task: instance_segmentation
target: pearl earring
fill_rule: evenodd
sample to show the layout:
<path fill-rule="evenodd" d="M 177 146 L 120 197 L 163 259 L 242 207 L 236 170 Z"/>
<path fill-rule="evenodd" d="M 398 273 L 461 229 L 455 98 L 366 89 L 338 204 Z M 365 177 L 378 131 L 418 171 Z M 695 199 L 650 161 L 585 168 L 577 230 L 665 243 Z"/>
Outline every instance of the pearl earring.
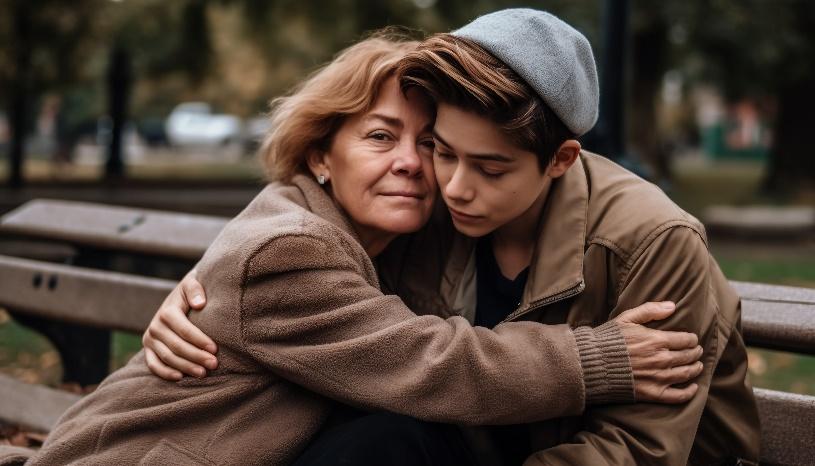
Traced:
<path fill-rule="evenodd" d="M 322 174 L 320 174 L 317 180 L 320 185 L 324 185 L 326 181 L 326 179 L 324 175 Z"/>

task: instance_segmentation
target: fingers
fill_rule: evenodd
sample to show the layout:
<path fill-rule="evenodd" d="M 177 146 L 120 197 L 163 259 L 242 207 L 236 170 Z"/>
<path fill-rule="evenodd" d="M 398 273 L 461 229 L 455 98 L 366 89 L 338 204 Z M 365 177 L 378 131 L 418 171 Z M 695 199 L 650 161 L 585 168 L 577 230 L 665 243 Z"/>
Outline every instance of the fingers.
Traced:
<path fill-rule="evenodd" d="M 186 313 L 182 309 L 169 304 L 164 304 L 159 310 L 157 316 L 159 321 L 165 325 L 172 333 L 199 349 L 210 353 L 210 358 L 215 359 L 211 356 L 217 352 L 217 346 L 214 341 L 205 334 L 197 327 L 188 320 Z M 163 333 L 159 331 L 157 337 L 163 339 Z M 153 330 L 154 326 L 152 322 L 149 330 Z M 168 344 L 168 341 L 163 342 Z M 214 370 L 214 367 L 209 368 Z"/>
<path fill-rule="evenodd" d="M 663 302 L 649 302 L 632 309 L 626 310 L 614 319 L 623 322 L 628 322 L 638 324 L 642 324 L 656 320 L 661 320 L 666 318 L 674 312 L 675 308 L 675 303 L 668 301 Z"/>
<path fill-rule="evenodd" d="M 691 364 L 655 371 L 635 373 L 635 395 L 638 400 L 673 404 L 686 402 L 696 393 L 698 386 L 695 382 L 684 387 L 676 386 L 687 383 L 700 375 L 705 367 L 698 361 Z"/>
<path fill-rule="evenodd" d="M 697 346 L 693 348 L 669 352 L 670 356 L 669 367 L 677 367 L 692 364 L 698 361 L 702 357 L 703 351 L 702 346 Z"/>
<path fill-rule="evenodd" d="M 668 404 L 675 404 L 684 403 L 692 399 L 698 390 L 698 385 L 694 383 L 682 388 L 670 387 L 665 390 L 662 394 L 659 401 Z"/>
<path fill-rule="evenodd" d="M 686 332 L 666 331 L 661 331 L 664 339 L 664 347 L 673 350 L 678 350 L 692 348 L 698 345 L 698 338 L 695 334 Z"/>
<path fill-rule="evenodd" d="M 650 351 L 644 351 L 636 347 L 631 347 L 629 355 L 629 360 L 635 376 L 649 376 L 649 374 L 654 373 L 675 367 L 687 365 L 697 362 L 703 356 L 703 350 L 701 346 L 695 346 L 697 347 L 680 350 L 669 350 L 661 349 Z"/>
<path fill-rule="evenodd" d="M 145 355 L 146 363 L 150 371 L 155 375 L 169 381 L 177 381 L 184 377 L 182 373 L 171 368 L 162 363 L 161 361 L 151 349 L 145 347 Z"/>
<path fill-rule="evenodd" d="M 660 372 L 657 376 L 664 385 L 668 386 L 686 383 L 699 375 L 703 369 L 703 363 L 697 362 L 692 364 L 666 369 Z"/>
<path fill-rule="evenodd" d="M 199 310 L 203 309 L 206 303 L 206 296 L 203 287 L 197 279 L 195 273 L 189 273 L 180 283 L 180 289 L 185 302 L 191 309 Z"/>
<path fill-rule="evenodd" d="M 664 388 L 650 387 L 645 387 L 642 391 L 637 391 L 636 395 L 637 401 L 646 401 L 670 404 L 678 404 L 687 402 L 698 392 L 698 385 L 694 383 L 684 387 L 668 387 Z"/>
<path fill-rule="evenodd" d="M 212 370 L 217 367 L 217 359 L 210 353 L 196 347 L 181 337 L 178 333 L 167 326 L 165 322 L 161 321 L 152 326 L 148 329 L 148 334 L 155 340 L 159 341 L 163 344 L 176 356 L 189 362 Z M 195 327 L 185 319 L 187 325 Z M 173 365 L 177 369 L 183 370 L 183 368 Z"/>
<path fill-rule="evenodd" d="M 206 374 L 206 370 L 200 366 L 177 356 L 162 342 L 154 339 L 151 346 L 156 355 L 164 365 L 188 375 L 196 377 L 204 377 Z"/>

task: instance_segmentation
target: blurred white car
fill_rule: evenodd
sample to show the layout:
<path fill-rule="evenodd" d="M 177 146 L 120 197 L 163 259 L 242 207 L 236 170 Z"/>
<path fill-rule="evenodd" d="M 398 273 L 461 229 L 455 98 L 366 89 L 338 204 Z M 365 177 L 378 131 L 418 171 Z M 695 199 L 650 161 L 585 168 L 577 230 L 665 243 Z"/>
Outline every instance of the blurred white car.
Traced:
<path fill-rule="evenodd" d="M 236 143 L 241 143 L 243 138 L 243 124 L 241 119 L 233 115 L 223 114 L 214 114 L 209 104 L 202 102 L 188 102 L 177 105 L 170 114 L 165 124 L 165 128 L 168 140 L 172 145 L 181 146 L 224 146 Z"/>

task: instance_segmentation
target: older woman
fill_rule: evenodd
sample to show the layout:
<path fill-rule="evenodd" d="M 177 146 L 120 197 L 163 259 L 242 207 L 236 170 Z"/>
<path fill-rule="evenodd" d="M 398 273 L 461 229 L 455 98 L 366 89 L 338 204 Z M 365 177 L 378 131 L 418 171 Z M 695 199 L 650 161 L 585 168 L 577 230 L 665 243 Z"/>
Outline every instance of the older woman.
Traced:
<path fill-rule="evenodd" d="M 420 229 L 431 215 L 437 187 L 431 170 L 433 109 L 429 101 L 415 89 L 402 94 L 393 73 L 395 63 L 417 44 L 375 36 L 348 49 L 275 106 L 273 130 L 265 146 L 269 170 L 281 181 L 269 185 L 220 234 L 197 266 L 197 276 L 208 291 L 207 311 L 194 316 L 194 322 L 219 344 L 220 367 L 205 378 L 187 378 L 174 384 L 152 376 L 141 352 L 64 415 L 30 464 L 102 463 L 181 464 L 285 464 L 291 462 L 318 430 L 343 420 L 339 403 L 369 410 L 385 410 L 427 420 L 464 424 L 518 423 L 581 413 L 586 405 L 632 399 L 632 366 L 643 375 L 662 365 L 650 357 L 666 336 L 688 350 L 669 353 L 675 366 L 696 360 L 695 336 L 649 330 L 633 323 L 669 314 L 646 305 L 598 328 L 541 325 L 533 322 L 509 322 L 490 329 L 474 327 L 461 316 L 416 315 L 396 297 L 382 294 L 372 260 L 398 235 Z M 445 447 L 460 442 L 456 432 L 445 430 Z M 677 381 L 661 380 L 663 388 Z"/>

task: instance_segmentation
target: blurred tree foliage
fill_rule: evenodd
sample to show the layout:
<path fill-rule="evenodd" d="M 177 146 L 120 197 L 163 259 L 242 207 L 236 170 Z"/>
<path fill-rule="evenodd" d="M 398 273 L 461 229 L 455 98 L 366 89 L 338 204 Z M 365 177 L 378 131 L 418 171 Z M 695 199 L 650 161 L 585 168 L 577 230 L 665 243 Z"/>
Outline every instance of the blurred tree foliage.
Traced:
<path fill-rule="evenodd" d="M 603 49 L 600 40 L 602 4 L 594 0 L 557 0 L 524 2 L 508 0 L 338 0 L 330 3 L 313 0 L 76 0 L 70 3 L 57 0 L 7 0 L 0 3 L 0 85 L 11 92 L 0 93 L 0 102 L 14 118 L 13 103 L 25 95 L 29 104 L 45 92 L 67 93 L 73 106 L 69 109 L 77 121 L 104 113 L 103 76 L 110 49 L 118 44 L 128 50 L 136 79 L 131 114 L 140 118 L 165 116 L 177 102 L 194 99 L 210 101 L 230 112 L 248 116 L 264 110 L 269 98 L 284 91 L 339 50 L 371 31 L 392 24 L 429 32 L 448 31 L 484 13 L 505 7 L 522 6 L 549 10 L 584 32 L 591 40 L 599 57 Z M 807 156 L 808 112 L 815 100 L 813 60 L 815 44 L 815 3 L 807 0 L 668 0 L 661 2 L 630 0 L 627 82 L 627 135 L 634 151 L 649 163 L 660 177 L 670 177 L 669 153 L 658 125 L 658 98 L 666 71 L 679 70 L 686 84 L 712 82 L 733 100 L 748 96 L 774 96 L 777 103 L 774 143 L 767 185 L 770 190 L 813 182 L 815 158 Z"/>
<path fill-rule="evenodd" d="M 10 173 L 10 185 L 19 186 L 22 181 L 21 173 L 24 137 L 33 120 L 32 101 L 46 89 L 64 90 L 76 82 L 81 74 L 81 68 L 75 65 L 88 58 L 92 53 L 95 28 L 93 11 L 101 6 L 101 0 L 78 0 L 69 5 L 58 0 L 8 0 L 0 3 L 0 89 L 4 90 L 0 96 L 0 104 L 7 114 L 11 130 L 9 149 Z"/>
<path fill-rule="evenodd" d="M 811 125 L 814 120 L 811 115 L 815 104 L 815 3 L 808 0 L 781 0 L 777 1 L 751 0 L 735 1 L 716 0 L 703 2 L 679 2 L 686 18 L 689 35 L 687 53 L 697 59 L 698 78 L 713 81 L 732 99 L 748 96 L 760 97 L 775 96 L 777 105 L 770 162 L 765 183 L 766 190 L 773 192 L 815 187 L 815 159 L 812 155 Z"/>

